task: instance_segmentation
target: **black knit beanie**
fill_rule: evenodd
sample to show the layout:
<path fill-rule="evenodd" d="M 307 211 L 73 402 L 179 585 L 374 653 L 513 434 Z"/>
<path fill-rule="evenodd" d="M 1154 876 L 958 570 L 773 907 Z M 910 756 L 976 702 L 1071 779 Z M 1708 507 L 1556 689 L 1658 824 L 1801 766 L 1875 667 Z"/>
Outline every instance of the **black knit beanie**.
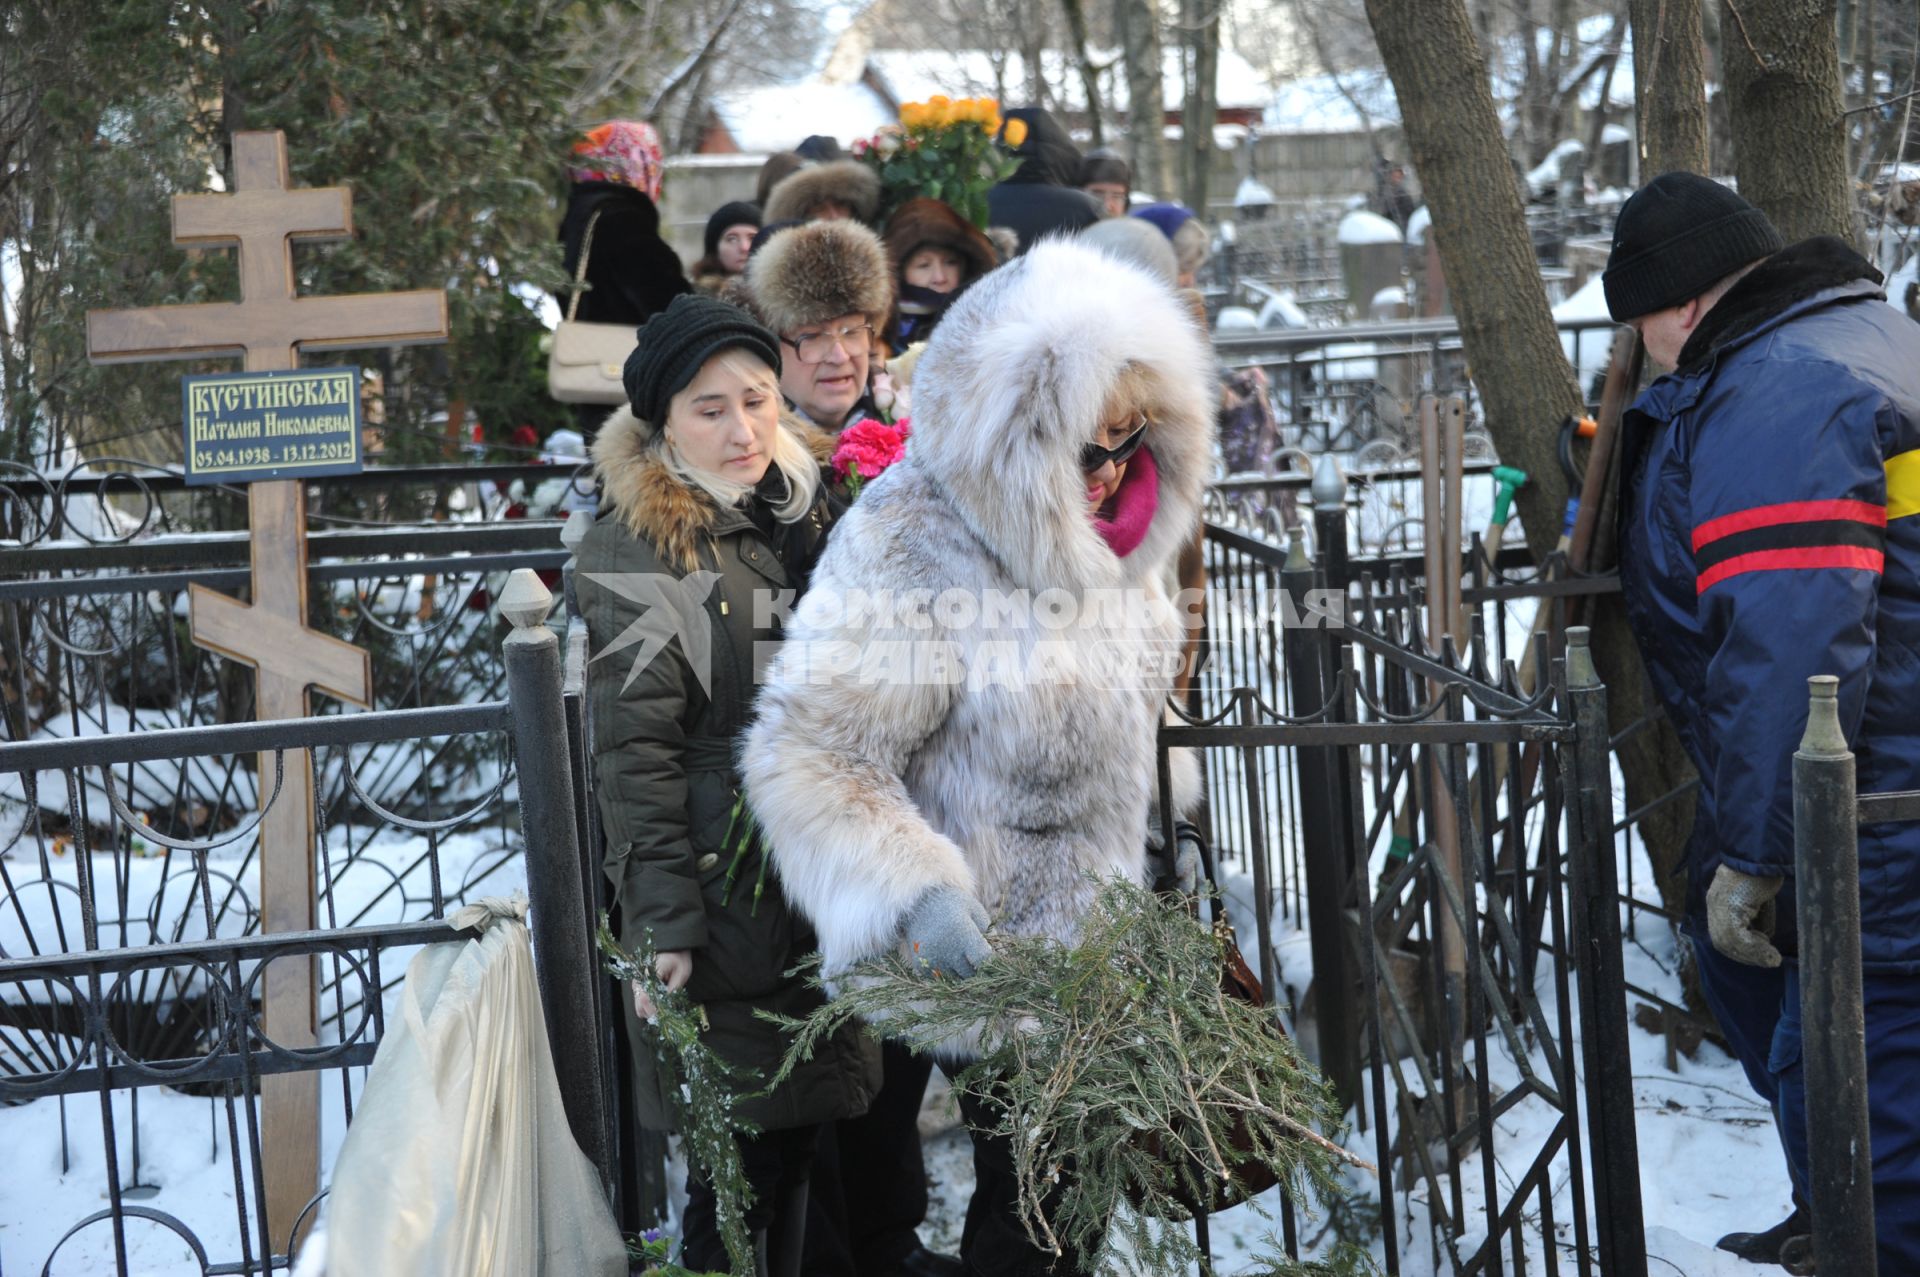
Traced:
<path fill-rule="evenodd" d="M 705 250 L 704 255 L 710 258 L 716 256 L 720 238 L 732 226 L 751 225 L 757 230 L 762 224 L 762 213 L 757 205 L 744 201 L 733 201 L 723 205 L 710 216 L 706 225 L 704 238 Z"/>
<path fill-rule="evenodd" d="M 1654 178 L 1626 201 L 1617 218 L 1603 288 L 1611 317 L 1619 323 L 1681 304 L 1705 293 L 1724 277 L 1785 247 L 1784 238 L 1759 209 L 1714 180 L 1687 172 L 1670 172 Z"/>
<path fill-rule="evenodd" d="M 708 359 L 727 349 L 740 348 L 758 357 L 778 375 L 782 366 L 776 336 L 740 308 L 699 294 L 683 294 L 637 329 L 637 346 L 624 363 L 623 382 L 633 413 L 656 430 L 663 428 L 671 398 L 693 380 Z"/>

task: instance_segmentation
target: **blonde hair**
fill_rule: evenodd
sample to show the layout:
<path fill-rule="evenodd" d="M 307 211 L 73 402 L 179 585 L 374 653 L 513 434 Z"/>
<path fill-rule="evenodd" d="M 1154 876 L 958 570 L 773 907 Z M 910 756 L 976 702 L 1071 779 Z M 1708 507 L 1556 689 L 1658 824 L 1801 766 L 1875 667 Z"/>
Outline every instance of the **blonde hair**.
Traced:
<path fill-rule="evenodd" d="M 1152 418 L 1160 402 L 1160 385 L 1148 366 L 1137 362 L 1129 362 L 1123 366 L 1106 396 L 1102 408 L 1100 422 L 1108 421 L 1122 415 L 1137 412 Z"/>
<path fill-rule="evenodd" d="M 776 519 L 787 524 L 799 521 L 811 509 L 820 488 L 819 467 L 801 439 L 788 427 L 783 410 L 770 447 L 770 465 L 779 470 L 787 480 L 788 498 L 772 509 Z M 663 422 L 653 441 L 670 473 L 687 485 L 704 493 L 724 509 L 741 503 L 749 497 L 755 487 L 688 465 L 673 446 Z M 714 361 L 771 397 L 776 402 L 782 402 L 776 373 L 763 361 L 734 349 L 715 356 Z M 670 403 L 667 416 L 672 417 L 672 402 L 679 402 L 684 389 Z"/>

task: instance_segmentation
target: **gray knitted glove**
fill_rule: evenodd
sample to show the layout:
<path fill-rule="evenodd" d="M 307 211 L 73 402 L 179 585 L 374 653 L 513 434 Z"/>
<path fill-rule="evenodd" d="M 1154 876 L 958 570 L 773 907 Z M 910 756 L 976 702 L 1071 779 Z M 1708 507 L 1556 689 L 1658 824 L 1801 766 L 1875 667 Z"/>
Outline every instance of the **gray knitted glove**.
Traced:
<path fill-rule="evenodd" d="M 983 933 L 991 918 L 982 904 L 968 892 L 948 886 L 930 888 L 908 912 L 903 929 L 917 972 L 933 976 L 968 977 L 992 954 Z"/>
<path fill-rule="evenodd" d="M 1723 865 L 1718 868 L 1706 892 L 1708 926 L 1712 945 L 1723 955 L 1749 965 L 1773 969 L 1781 965 L 1782 955 L 1769 941 L 1775 927 L 1775 897 L 1783 887 L 1783 877 L 1756 877 Z"/>

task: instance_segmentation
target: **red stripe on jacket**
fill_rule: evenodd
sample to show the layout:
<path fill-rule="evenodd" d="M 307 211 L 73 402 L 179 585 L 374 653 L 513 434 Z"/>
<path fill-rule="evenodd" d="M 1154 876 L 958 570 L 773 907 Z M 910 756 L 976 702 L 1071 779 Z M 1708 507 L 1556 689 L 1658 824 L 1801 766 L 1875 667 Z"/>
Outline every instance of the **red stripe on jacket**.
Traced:
<path fill-rule="evenodd" d="M 1698 526 L 1693 532 L 1692 547 L 1696 553 L 1706 545 L 1733 534 L 1758 528 L 1789 523 L 1846 520 L 1882 527 L 1888 522 L 1885 505 L 1847 499 L 1792 502 L 1757 507 L 1712 519 Z"/>
<path fill-rule="evenodd" d="M 1832 546 L 1765 550 L 1731 557 L 1700 574 L 1697 579 L 1697 593 L 1703 593 L 1711 586 L 1730 577 L 1748 572 L 1808 568 L 1855 568 L 1880 573 L 1884 571 L 1884 555 L 1882 551 L 1850 546 Z"/>

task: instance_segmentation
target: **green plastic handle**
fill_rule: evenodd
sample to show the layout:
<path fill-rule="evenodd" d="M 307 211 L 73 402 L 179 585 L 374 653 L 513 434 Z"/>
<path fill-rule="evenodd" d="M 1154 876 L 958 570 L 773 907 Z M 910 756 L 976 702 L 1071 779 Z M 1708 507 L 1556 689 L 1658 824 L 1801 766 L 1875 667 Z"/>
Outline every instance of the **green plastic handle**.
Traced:
<path fill-rule="evenodd" d="M 1521 469 L 1504 466 L 1495 466 L 1492 471 L 1497 487 L 1495 502 L 1491 523 L 1504 526 L 1509 520 L 1514 493 L 1530 479 L 1528 473 Z"/>

